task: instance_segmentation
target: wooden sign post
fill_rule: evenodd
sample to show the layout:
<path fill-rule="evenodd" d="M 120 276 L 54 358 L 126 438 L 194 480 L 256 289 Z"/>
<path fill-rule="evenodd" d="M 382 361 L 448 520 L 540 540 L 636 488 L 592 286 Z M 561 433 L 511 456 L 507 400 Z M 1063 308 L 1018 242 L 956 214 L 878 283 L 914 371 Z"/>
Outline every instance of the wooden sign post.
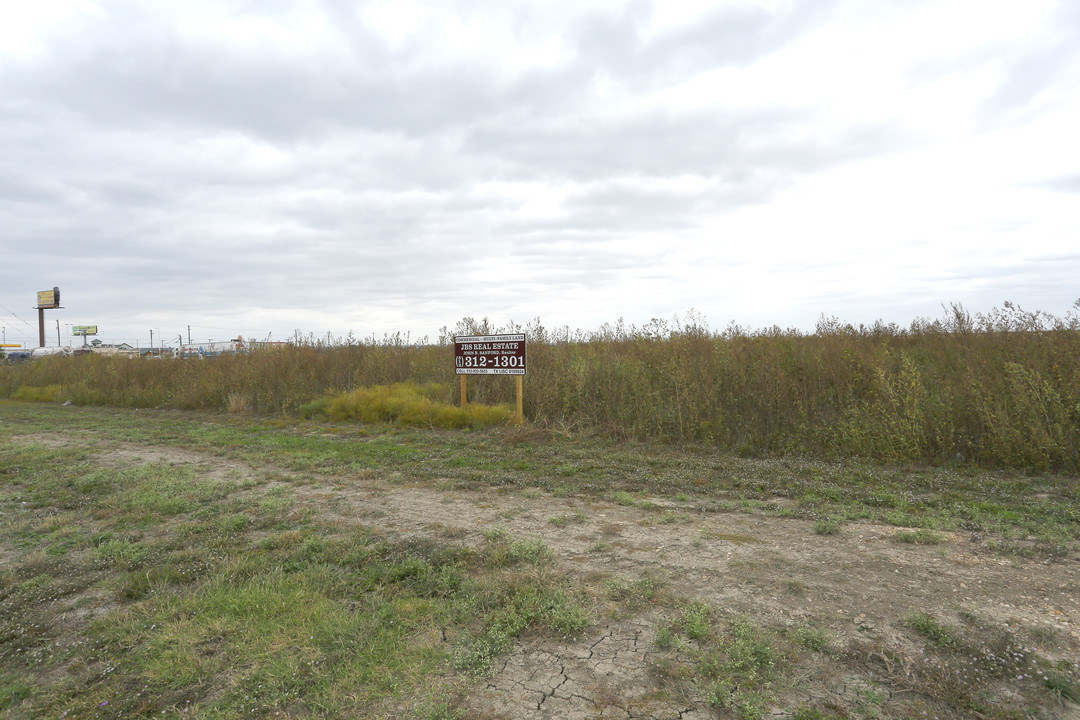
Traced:
<path fill-rule="evenodd" d="M 455 371 L 460 377 L 460 394 L 462 410 L 467 406 L 467 376 L 472 374 L 483 375 L 514 375 L 516 382 L 516 424 L 524 423 L 523 408 L 523 377 L 526 373 L 526 343 L 524 334 L 500 334 L 479 336 L 455 336 Z"/>
<path fill-rule="evenodd" d="M 520 375 L 515 376 L 516 383 L 516 424 L 520 425 L 524 423 L 523 410 L 523 376 Z"/>

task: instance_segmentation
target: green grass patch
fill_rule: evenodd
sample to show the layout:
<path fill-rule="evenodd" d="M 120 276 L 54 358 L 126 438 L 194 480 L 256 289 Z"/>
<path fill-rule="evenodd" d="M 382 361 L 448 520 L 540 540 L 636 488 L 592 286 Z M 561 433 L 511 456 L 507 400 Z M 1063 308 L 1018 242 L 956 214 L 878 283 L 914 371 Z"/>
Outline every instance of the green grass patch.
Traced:
<path fill-rule="evenodd" d="M 715 708 L 742 720 L 758 720 L 775 701 L 779 690 L 791 681 L 785 675 L 795 656 L 794 647 L 784 636 L 741 616 L 729 621 L 718 621 L 712 608 L 704 602 L 694 601 L 684 605 L 674 621 L 659 627 L 654 642 L 660 651 L 677 650 L 685 659 L 680 662 L 664 661 L 658 665 L 675 686 L 689 684 Z"/>
<path fill-rule="evenodd" d="M 709 634 L 712 624 L 712 610 L 705 602 L 695 601 L 684 607 L 677 625 L 688 638 L 699 640 L 703 639 Z"/>
<path fill-rule="evenodd" d="M 728 631 L 718 637 L 714 645 L 706 648 L 701 656 L 701 678 L 709 703 L 718 708 L 723 708 L 746 720 L 763 717 L 774 696 L 774 687 L 780 680 L 787 661 L 787 655 L 777 635 L 753 624 L 746 619 L 738 618 L 731 625 Z"/>
<path fill-rule="evenodd" d="M 0 447 L 0 540 L 17 551 L 0 576 L 0 711 L 19 717 L 158 717 L 175 713 L 224 718 L 291 716 L 338 717 L 404 714 L 413 717 L 456 717 L 454 672 L 478 678 L 524 634 L 573 638 L 593 622 L 590 599 L 551 567 L 552 552 L 545 544 L 495 531 L 480 551 L 427 541 L 396 541 L 359 527 L 347 531 L 298 506 L 289 485 L 267 487 L 207 478 L 197 466 L 134 462 L 104 468 L 80 450 L 17 445 Z M 64 543 L 64 555 L 46 551 Z"/>

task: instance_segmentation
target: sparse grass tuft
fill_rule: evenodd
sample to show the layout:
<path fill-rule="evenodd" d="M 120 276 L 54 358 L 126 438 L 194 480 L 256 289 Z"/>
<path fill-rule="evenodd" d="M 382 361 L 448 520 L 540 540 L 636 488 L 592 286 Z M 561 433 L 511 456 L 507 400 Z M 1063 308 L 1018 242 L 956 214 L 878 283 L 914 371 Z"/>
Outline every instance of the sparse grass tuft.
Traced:
<path fill-rule="evenodd" d="M 738 617 L 725 626 L 714 622 L 714 610 L 704 602 L 695 601 L 685 604 L 674 622 L 659 625 L 653 644 L 661 651 L 677 650 L 688 658 L 680 664 L 670 657 L 661 662 L 668 667 L 668 676 L 678 682 L 690 683 L 714 706 L 746 720 L 761 718 L 776 696 L 776 690 L 790 661 L 790 651 L 783 637 L 742 617 Z"/>
<path fill-rule="evenodd" d="M 902 543 L 921 545 L 937 545 L 943 543 L 945 539 L 944 535 L 928 529 L 922 528 L 915 530 L 900 530 L 893 536 L 896 541 Z"/>
<path fill-rule="evenodd" d="M 792 628 L 787 632 L 793 641 L 802 647 L 813 652 L 827 653 L 831 651 L 831 646 L 828 637 L 822 628 L 803 623 Z"/>
<path fill-rule="evenodd" d="M 1063 672 L 1056 670 L 1051 670 L 1045 674 L 1043 681 L 1047 689 L 1059 700 L 1066 700 L 1076 703 L 1080 703 L 1080 684 L 1075 677 L 1070 678 Z"/>
<path fill-rule="evenodd" d="M 652 577 L 647 575 L 631 582 L 619 577 L 610 578 L 603 584 L 609 598 L 614 601 L 628 603 L 633 606 L 654 601 L 657 597 L 658 589 L 657 581 Z"/>
<path fill-rule="evenodd" d="M 905 619 L 906 624 L 937 647 L 956 649 L 962 647 L 963 643 L 958 630 L 941 622 L 931 614 L 923 612 L 911 611 Z"/>
<path fill-rule="evenodd" d="M 554 516 L 548 519 L 548 523 L 557 527 L 564 527 L 573 524 L 581 524 L 587 521 L 587 516 L 580 510 L 571 514 Z"/>
<path fill-rule="evenodd" d="M 491 674 L 496 659 L 510 649 L 513 639 L 529 628 L 560 634 L 564 637 L 577 635 L 591 623 L 590 614 L 581 598 L 571 595 L 557 582 L 543 573 L 515 577 L 513 581 L 488 592 L 481 598 L 482 606 L 489 609 L 482 626 L 468 637 L 454 652 L 454 667 L 471 678 L 482 678 Z"/>
<path fill-rule="evenodd" d="M 707 637 L 711 628 L 712 609 L 705 603 L 697 600 L 684 607 L 678 625 L 686 636 L 695 640 L 701 640 Z"/>
<path fill-rule="evenodd" d="M 840 520 L 834 517 L 829 517 L 816 520 L 813 525 L 813 529 L 816 534 L 823 535 L 838 535 L 841 531 L 841 524 Z"/>

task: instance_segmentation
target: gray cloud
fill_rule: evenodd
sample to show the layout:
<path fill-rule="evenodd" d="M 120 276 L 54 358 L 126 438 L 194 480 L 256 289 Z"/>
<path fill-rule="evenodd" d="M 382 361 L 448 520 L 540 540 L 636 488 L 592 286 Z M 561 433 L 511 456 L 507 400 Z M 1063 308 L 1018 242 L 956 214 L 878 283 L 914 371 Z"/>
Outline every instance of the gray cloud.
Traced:
<path fill-rule="evenodd" d="M 758 6 L 729 4 L 712 9 L 692 23 L 656 34 L 646 32 L 652 9 L 644 2 L 629 3 L 621 12 L 606 16 L 594 15 L 587 20 L 575 37 L 581 65 L 636 85 L 664 82 L 706 69 L 745 65 L 777 49 L 825 19 L 835 5 L 834 1 L 798 4 L 788 11 L 773 14 Z"/>
<path fill-rule="evenodd" d="M 574 9 L 563 17 L 533 5 L 459 3 L 447 6 L 460 17 L 490 19 L 525 42 L 555 36 L 562 55 L 503 67 L 486 55 L 483 37 L 472 52 L 439 42 L 443 29 L 428 25 L 391 42 L 349 2 L 326 0 L 310 6 L 282 0 L 271 3 L 235 2 L 215 9 L 276 24 L 288 13 L 324 20 L 331 30 L 309 45 L 234 40 L 179 24 L 176 6 L 110 1 L 101 12 L 49 30 L 41 53 L 0 55 L 0 285 L 5 305 L 24 307 L 38 285 L 62 284 L 85 321 L 120 326 L 135 314 L 144 326 L 154 313 L 211 318 L 203 325 L 254 324 L 276 316 L 327 321 L 326 293 L 334 293 L 342 323 L 409 315 L 421 326 L 484 312 L 484 302 L 529 317 L 570 297 L 588 297 L 598 313 L 621 308 L 645 286 L 654 296 L 632 298 L 646 318 L 664 313 L 665 303 L 717 296 L 715 286 L 685 287 L 675 257 L 712 257 L 719 244 L 700 230 L 751 207 L 771 204 L 812 177 L 926 144 L 906 130 L 902 118 L 836 120 L 823 108 L 787 104 L 779 91 L 756 98 L 701 97 L 693 106 L 659 100 L 665 92 L 712 71 L 742 72 L 843 19 L 844 7 L 834 2 L 798 3 L 774 14 L 752 3 L 726 3 L 680 25 L 659 29 L 652 4 L 634 1 L 614 10 Z M 1013 117 L 1058 88 L 1075 61 L 1077 13 L 1065 8 L 1052 41 L 1039 47 L 1018 44 L 1001 57 L 983 48 L 914 68 L 911 81 L 1003 63 L 1004 79 L 984 111 L 994 117 Z M 778 276 L 837 272 L 832 256 L 828 261 L 777 269 Z M 514 279 L 477 291 L 475 282 L 494 270 Z M 1074 193 L 1080 185 L 1067 174 L 1041 186 Z M 1034 262 L 1015 276 L 1032 283 L 1051 267 Z M 929 282 L 935 290 L 966 281 L 961 273 Z M 1024 226 L 987 219 L 990 228 L 1020 234 Z"/>
<path fill-rule="evenodd" d="M 1008 49 L 1002 59 L 1002 78 L 995 93 L 984 102 L 982 112 L 990 120 L 1023 111 L 1035 100 L 1051 89 L 1080 55 L 1080 10 L 1075 3 L 1062 2 L 1052 18 L 1052 25 L 1038 45 L 1019 44 Z"/>
<path fill-rule="evenodd" d="M 476 131 L 466 142 L 469 152 L 486 155 L 507 165 L 507 172 L 533 177 L 571 177 L 577 179 L 594 179 L 611 175 L 667 176 L 694 173 L 738 182 L 756 174 L 787 174 L 810 172 L 896 148 L 907 141 L 901 130 L 889 126 L 840 128 L 825 136 L 806 135 L 807 114 L 784 110 L 752 111 L 673 113 L 654 111 L 599 125 L 585 122 L 537 123 L 525 129 L 500 123 Z"/>
<path fill-rule="evenodd" d="M 1070 33 L 1054 44 L 1034 51 L 1025 53 L 1011 60 L 1004 69 L 1004 77 L 996 91 L 983 105 L 983 113 L 993 117 L 1012 110 L 1022 110 L 1051 87 L 1069 65 L 1069 61 L 1080 53 L 1080 33 Z"/>
<path fill-rule="evenodd" d="M 1080 193 L 1080 173 L 1063 176 L 1050 179 L 1037 184 L 1040 187 L 1056 191 L 1071 193 Z"/>

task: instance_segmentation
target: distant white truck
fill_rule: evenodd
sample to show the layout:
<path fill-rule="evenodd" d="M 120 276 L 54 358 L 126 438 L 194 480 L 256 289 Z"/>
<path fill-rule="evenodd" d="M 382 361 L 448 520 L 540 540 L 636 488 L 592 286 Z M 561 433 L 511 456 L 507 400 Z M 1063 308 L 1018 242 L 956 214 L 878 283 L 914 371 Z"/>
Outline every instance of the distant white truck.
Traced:
<path fill-rule="evenodd" d="M 43 357 L 60 355 L 65 356 L 73 354 L 73 347 L 56 346 L 54 347 L 41 347 L 30 349 L 30 355 L 31 359 L 38 359 Z"/>

